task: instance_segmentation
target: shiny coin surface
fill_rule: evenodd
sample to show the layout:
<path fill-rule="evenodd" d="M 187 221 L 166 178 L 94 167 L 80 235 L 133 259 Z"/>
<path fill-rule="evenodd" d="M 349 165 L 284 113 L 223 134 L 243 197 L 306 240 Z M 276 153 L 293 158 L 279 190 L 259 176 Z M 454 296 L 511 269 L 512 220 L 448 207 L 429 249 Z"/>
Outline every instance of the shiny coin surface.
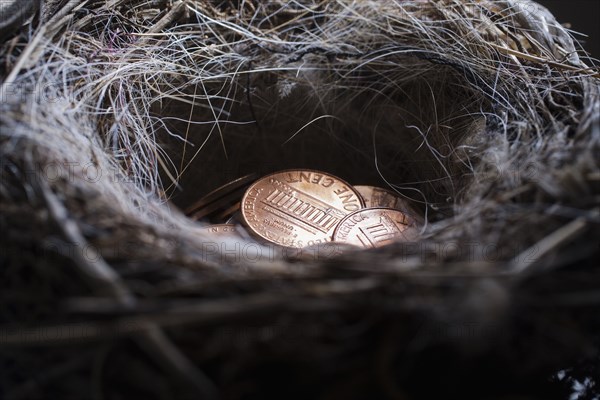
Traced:
<path fill-rule="evenodd" d="M 417 213 L 410 207 L 407 201 L 399 196 L 391 190 L 373 186 L 357 185 L 353 187 L 359 192 L 365 203 L 365 208 L 369 208 L 380 207 L 397 209 L 408 214 L 417 219 L 421 219 L 416 217 Z"/>
<path fill-rule="evenodd" d="M 233 221 L 235 221 L 235 216 L 239 211 L 241 202 L 239 201 L 234 204 L 228 208 L 222 211 L 215 216 L 215 220 L 219 221 L 223 221 L 225 223 L 229 223 Z"/>
<path fill-rule="evenodd" d="M 237 230 L 238 226 L 234 224 L 216 224 L 214 225 L 210 225 L 202 228 L 202 231 L 215 235 L 220 236 L 228 236 L 239 235 Z"/>
<path fill-rule="evenodd" d="M 357 211 L 349 215 L 342 220 L 335 230 L 333 237 L 334 241 L 355 245 L 365 248 L 376 248 L 381 247 L 396 241 L 406 241 L 413 240 L 416 234 L 416 228 L 413 220 L 404 213 L 398 210 L 390 208 L 370 208 Z"/>
<path fill-rule="evenodd" d="M 241 224 L 243 221 L 243 217 L 241 212 L 238 207 L 238 210 L 225 221 L 226 224 L 232 224 L 236 223 Z"/>
<path fill-rule="evenodd" d="M 258 243 L 254 242 L 250 236 L 240 224 L 216 224 L 202 227 L 199 230 L 206 234 L 203 235 L 198 248 L 204 258 L 222 264 L 233 265 L 250 261 L 255 262 L 260 259 L 269 259 L 274 257 L 270 252 Z"/>
<path fill-rule="evenodd" d="M 246 189 L 241 188 L 227 194 L 227 195 L 220 198 L 216 201 L 211 202 L 205 206 L 198 209 L 194 213 L 188 214 L 189 218 L 196 220 L 207 219 L 215 223 L 219 223 L 225 221 L 220 215 L 225 215 L 233 207 L 239 203 Z M 237 209 L 239 209 L 238 205 Z"/>
<path fill-rule="evenodd" d="M 214 190 L 190 206 L 185 210 L 185 214 L 189 216 L 195 214 L 202 213 L 203 209 L 212 205 L 215 203 L 220 203 L 227 198 L 235 197 L 235 194 L 239 192 L 241 197 L 247 186 L 257 179 L 257 174 L 249 174 L 226 184 Z"/>
<path fill-rule="evenodd" d="M 287 248 L 288 252 L 284 255 L 288 260 L 296 262 L 309 262 L 322 261 L 328 259 L 334 258 L 353 251 L 361 250 L 361 247 L 345 243 L 337 242 L 327 242 L 319 244 L 296 249 Z M 290 252 L 291 249 L 294 252 Z"/>
<path fill-rule="evenodd" d="M 260 179 L 250 186 L 243 197 L 241 209 L 243 220 L 251 232 L 268 241 L 282 246 L 300 248 L 331 241 L 335 228 L 345 216 L 364 207 L 363 200 L 350 184 L 330 174 L 312 170 L 287 170 L 268 175 Z"/>

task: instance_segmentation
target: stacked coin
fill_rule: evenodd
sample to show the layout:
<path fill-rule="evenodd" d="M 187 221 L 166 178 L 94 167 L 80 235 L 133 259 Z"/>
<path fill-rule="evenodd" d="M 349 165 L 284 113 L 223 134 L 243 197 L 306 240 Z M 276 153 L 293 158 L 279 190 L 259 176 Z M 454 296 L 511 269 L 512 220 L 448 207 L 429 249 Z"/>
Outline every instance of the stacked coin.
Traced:
<path fill-rule="evenodd" d="M 353 186 L 341 179 L 328 173 L 312 170 L 287 170 L 270 174 L 258 179 L 253 174 L 240 178 L 212 192 L 187 209 L 187 215 L 194 219 L 208 219 L 212 222 L 226 225 L 218 225 L 235 231 L 231 223 L 238 222 L 245 226 L 251 235 L 262 241 L 290 248 L 303 248 L 331 242 L 337 242 L 367 248 L 381 247 L 392 242 L 414 240 L 421 219 L 408 203 L 391 191 L 371 186 Z"/>
<path fill-rule="evenodd" d="M 195 220 L 207 220 L 219 223 L 226 222 L 230 222 L 235 213 L 239 211 L 240 207 L 240 201 L 248 186 L 257 179 L 257 174 L 251 174 L 237 179 L 218 188 L 208 194 L 187 208 L 184 214 Z"/>

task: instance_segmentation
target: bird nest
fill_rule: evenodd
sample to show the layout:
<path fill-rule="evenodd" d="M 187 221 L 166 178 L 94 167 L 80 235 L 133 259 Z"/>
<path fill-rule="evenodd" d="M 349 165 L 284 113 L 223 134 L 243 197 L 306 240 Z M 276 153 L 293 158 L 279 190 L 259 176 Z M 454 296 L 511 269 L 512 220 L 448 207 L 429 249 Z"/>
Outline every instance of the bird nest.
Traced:
<path fill-rule="evenodd" d="M 444 396 L 479 399 L 544 399 L 569 397 L 573 386 L 590 399 L 598 389 L 599 270 L 600 90 L 598 70 L 547 10 L 531 1 L 309 1 L 96 0 L 42 3 L 41 10 L 1 46 L 0 181 L 1 226 L 0 393 L 6 399 L 68 398 L 227 399 L 420 399 Z M 180 211 L 217 186 L 249 173 L 267 173 L 288 168 L 310 168 L 334 173 L 350 183 L 383 186 L 395 190 L 420 211 L 425 222 L 417 240 L 369 250 L 314 248 L 290 255 L 245 239 L 218 241 Z"/>

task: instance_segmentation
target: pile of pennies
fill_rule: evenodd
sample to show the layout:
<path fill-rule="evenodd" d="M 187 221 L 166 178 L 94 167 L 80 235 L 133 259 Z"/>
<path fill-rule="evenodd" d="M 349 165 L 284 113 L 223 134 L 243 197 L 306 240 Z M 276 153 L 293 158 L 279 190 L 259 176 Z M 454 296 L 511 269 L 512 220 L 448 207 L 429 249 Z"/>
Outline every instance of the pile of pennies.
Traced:
<path fill-rule="evenodd" d="M 254 174 L 239 178 L 213 191 L 189 207 L 185 212 L 187 216 L 195 220 L 208 221 L 214 224 L 203 228 L 208 232 L 218 235 L 236 235 L 242 228 L 258 241 L 290 248 L 301 248 L 333 242 L 368 248 L 381 247 L 396 241 L 410 241 L 415 239 L 422 220 L 406 201 L 390 190 L 371 186 L 353 186 L 341 179 L 328 173 L 312 170 L 284 170 L 259 178 Z"/>

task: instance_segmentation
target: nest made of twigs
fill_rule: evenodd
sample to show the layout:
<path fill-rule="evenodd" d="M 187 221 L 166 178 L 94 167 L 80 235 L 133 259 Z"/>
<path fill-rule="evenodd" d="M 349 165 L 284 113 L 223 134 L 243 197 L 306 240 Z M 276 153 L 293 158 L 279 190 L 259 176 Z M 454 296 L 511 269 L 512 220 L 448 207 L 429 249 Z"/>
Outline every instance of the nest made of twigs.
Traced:
<path fill-rule="evenodd" d="M 44 2 L 41 12 L 2 45 L 0 225 L 2 229 L 0 331 L 0 393 L 7 398 L 223 398 L 416 399 L 445 396 L 480 399 L 565 398 L 577 380 L 591 399 L 599 370 L 585 360 L 598 360 L 598 269 L 600 110 L 598 70 L 548 11 L 531 1 L 155 1 Z M 211 238 L 178 211 L 218 185 L 250 172 L 264 173 L 291 167 L 323 169 L 356 184 L 375 184 L 395 189 L 421 211 L 427 222 L 417 243 L 401 243 L 377 250 L 346 252 L 328 259 L 316 250 L 289 259 L 263 246 L 250 256 L 230 249 L 251 243 L 228 242 L 218 251 L 206 250 Z"/>

